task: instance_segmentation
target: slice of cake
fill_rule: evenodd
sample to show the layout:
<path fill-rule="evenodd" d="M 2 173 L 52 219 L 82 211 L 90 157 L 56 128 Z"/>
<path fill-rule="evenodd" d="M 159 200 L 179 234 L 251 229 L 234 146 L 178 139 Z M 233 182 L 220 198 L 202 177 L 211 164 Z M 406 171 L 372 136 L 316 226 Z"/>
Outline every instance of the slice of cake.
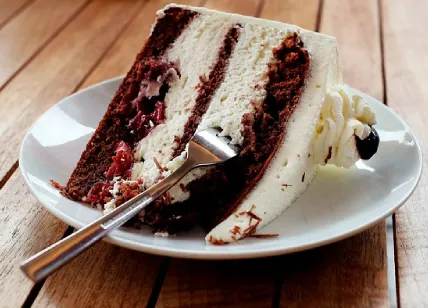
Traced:
<path fill-rule="evenodd" d="M 222 135 L 231 137 L 233 143 L 241 146 L 242 150 L 238 158 L 218 167 L 196 169 L 139 215 L 139 220 L 164 235 L 186 230 L 200 222 L 208 231 L 207 242 L 214 244 L 228 243 L 252 234 L 278 216 L 303 192 L 314 176 L 318 164 L 334 164 L 345 167 L 353 165 L 359 158 L 368 159 L 376 152 L 379 140 L 373 126 L 376 122 L 374 114 L 359 96 L 354 95 L 342 82 L 336 40 L 331 37 L 286 24 L 205 9 L 171 4 L 158 12 L 151 34 L 119 88 L 64 189 L 64 193 L 73 200 L 86 202 L 108 211 L 161 180 L 179 167 L 186 159 L 186 145 L 195 132 L 210 127 L 222 128 Z"/>

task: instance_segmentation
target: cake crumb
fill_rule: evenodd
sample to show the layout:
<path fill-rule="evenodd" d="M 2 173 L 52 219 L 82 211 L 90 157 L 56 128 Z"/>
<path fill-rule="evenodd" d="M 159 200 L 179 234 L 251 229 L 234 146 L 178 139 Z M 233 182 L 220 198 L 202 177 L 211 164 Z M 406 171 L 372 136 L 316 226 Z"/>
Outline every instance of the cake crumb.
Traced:
<path fill-rule="evenodd" d="M 56 181 L 51 179 L 50 182 L 53 187 L 61 191 L 62 191 L 66 188 L 65 187 Z"/>
<path fill-rule="evenodd" d="M 169 237 L 169 233 L 164 231 L 165 232 L 156 232 L 154 235 L 158 237 L 162 237 L 164 238 Z"/>

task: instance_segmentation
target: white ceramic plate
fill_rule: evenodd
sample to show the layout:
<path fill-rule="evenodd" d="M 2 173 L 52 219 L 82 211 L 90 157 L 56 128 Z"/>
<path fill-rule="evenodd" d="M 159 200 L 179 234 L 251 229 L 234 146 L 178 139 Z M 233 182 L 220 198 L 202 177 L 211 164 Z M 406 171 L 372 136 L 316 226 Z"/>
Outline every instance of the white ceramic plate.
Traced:
<path fill-rule="evenodd" d="M 123 228 L 112 233 L 106 240 L 121 246 L 150 253 L 168 256 L 201 259 L 229 259 L 263 257 L 293 252 L 323 245 L 348 237 L 373 225 L 390 215 L 405 202 L 415 188 L 420 177 L 422 168 L 422 155 L 417 141 L 401 118 L 386 106 L 374 99 L 365 95 L 376 114 L 379 123 L 376 127 L 381 140 L 378 152 L 372 159 L 366 162 L 360 161 L 350 170 L 332 167 L 321 168 L 313 182 L 301 197 L 279 217 L 263 229 L 263 233 L 279 233 L 279 238 L 265 239 L 248 238 L 243 240 L 238 244 L 215 246 L 205 245 L 204 233 L 200 228 L 167 238 L 155 237 L 149 228 L 138 230 Z M 66 98 L 46 112 L 33 126 L 23 140 L 20 156 L 20 167 L 25 180 L 34 196 L 53 214 L 70 225 L 78 228 L 90 223 L 101 215 L 100 211 L 79 203 L 68 200 L 49 184 L 49 180 L 53 179 L 64 184 L 67 180 L 117 88 L 122 77 L 100 83 Z"/>

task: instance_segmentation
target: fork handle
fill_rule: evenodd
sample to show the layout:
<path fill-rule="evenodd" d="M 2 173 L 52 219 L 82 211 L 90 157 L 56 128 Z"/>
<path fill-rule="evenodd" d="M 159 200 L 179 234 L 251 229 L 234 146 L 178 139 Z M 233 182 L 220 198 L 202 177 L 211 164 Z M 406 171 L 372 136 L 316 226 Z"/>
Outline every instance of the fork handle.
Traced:
<path fill-rule="evenodd" d="M 197 166 L 188 159 L 185 163 L 169 176 L 155 185 L 138 195 L 124 203 L 108 214 L 99 218 L 89 225 L 82 228 L 65 238 L 50 246 L 31 257 L 22 263 L 21 268 L 26 275 L 35 282 L 39 282 L 69 262 L 97 242 L 103 238 L 114 229 L 122 225 L 126 222 L 174 185 L 185 175 L 191 170 Z"/>

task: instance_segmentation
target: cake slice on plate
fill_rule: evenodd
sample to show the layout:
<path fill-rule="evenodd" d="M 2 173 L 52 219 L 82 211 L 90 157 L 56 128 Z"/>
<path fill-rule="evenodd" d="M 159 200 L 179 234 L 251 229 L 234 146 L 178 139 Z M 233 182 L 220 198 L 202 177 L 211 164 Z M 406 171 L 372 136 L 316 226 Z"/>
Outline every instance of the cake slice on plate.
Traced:
<path fill-rule="evenodd" d="M 195 132 L 210 127 L 220 127 L 223 135 L 231 138 L 233 143 L 241 146 L 242 150 L 238 158 L 221 166 L 194 170 L 179 183 L 140 214 L 140 220 L 162 235 L 180 232 L 200 223 L 209 231 L 206 240 L 213 244 L 228 243 L 253 234 L 283 212 L 303 192 L 314 176 L 318 164 L 333 164 L 350 168 L 359 158 L 368 159 L 376 152 L 379 141 L 376 131 L 372 127 L 376 122 L 374 114 L 361 97 L 354 95 L 343 85 L 336 40 L 331 37 L 282 23 L 199 8 L 171 4 L 158 12 L 151 34 L 119 88 L 98 127 L 82 155 L 63 192 L 73 200 L 86 202 L 108 211 L 156 183 L 179 167 L 186 159 L 186 145 Z"/>

